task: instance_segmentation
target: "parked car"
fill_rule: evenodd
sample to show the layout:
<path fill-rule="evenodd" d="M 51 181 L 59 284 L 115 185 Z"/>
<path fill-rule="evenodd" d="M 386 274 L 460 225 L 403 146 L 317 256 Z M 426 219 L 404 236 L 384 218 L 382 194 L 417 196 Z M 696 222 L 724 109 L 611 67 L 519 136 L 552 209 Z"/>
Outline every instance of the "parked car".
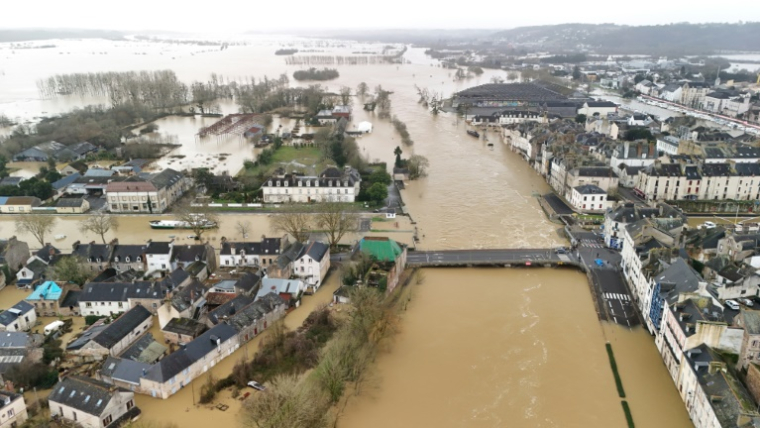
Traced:
<path fill-rule="evenodd" d="M 751 306 L 750 307 L 754 306 L 754 302 L 750 299 L 746 298 L 741 298 L 743 299 L 739 299 L 739 302 L 747 306 Z"/>
<path fill-rule="evenodd" d="M 558 254 L 565 254 L 567 253 L 567 249 L 564 247 L 559 247 L 555 249 L 555 253 Z"/>
<path fill-rule="evenodd" d="M 702 224 L 698 226 L 698 229 L 711 229 L 716 227 L 717 226 L 716 223 L 708 221 L 707 221 Z"/>
<path fill-rule="evenodd" d="M 734 300 L 726 300 L 725 303 L 726 306 L 731 309 L 735 310 L 739 310 L 740 308 L 740 307 L 739 303 Z"/>
<path fill-rule="evenodd" d="M 251 381 L 247 383 L 248 386 L 255 389 L 259 391 L 264 391 L 266 388 L 261 384 L 255 381 Z"/>

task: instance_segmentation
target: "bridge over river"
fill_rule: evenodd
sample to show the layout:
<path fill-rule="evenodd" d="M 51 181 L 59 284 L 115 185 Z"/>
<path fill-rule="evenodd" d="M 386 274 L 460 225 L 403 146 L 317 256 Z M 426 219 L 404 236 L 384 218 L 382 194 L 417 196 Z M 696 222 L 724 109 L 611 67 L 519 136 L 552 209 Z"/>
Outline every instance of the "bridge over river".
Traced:
<path fill-rule="evenodd" d="M 601 320 L 611 321 L 624 326 L 632 327 L 640 323 L 633 301 L 619 269 L 620 259 L 619 253 L 601 248 L 582 244 L 576 251 L 559 252 L 554 249 L 488 249 L 425 251 L 410 251 L 407 256 L 407 265 L 411 267 L 429 268 L 450 267 L 546 267 L 560 268 L 566 267 L 579 269 L 587 275 L 598 314 Z"/>

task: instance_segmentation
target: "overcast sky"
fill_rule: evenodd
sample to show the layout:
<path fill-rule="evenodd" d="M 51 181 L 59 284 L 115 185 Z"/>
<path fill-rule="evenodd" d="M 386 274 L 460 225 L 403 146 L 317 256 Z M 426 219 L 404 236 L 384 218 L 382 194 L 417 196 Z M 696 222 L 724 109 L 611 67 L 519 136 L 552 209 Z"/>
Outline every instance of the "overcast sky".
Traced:
<path fill-rule="evenodd" d="M 712 0 L 640 0 L 633 2 L 582 2 L 563 0 L 519 1 L 496 0 L 456 1 L 391 0 L 356 2 L 305 0 L 266 1 L 262 0 L 194 1 L 181 2 L 176 0 L 134 0 L 119 2 L 97 0 L 2 0 L 3 6 L 0 15 L 0 28 L 46 27 L 127 30 L 155 30 L 226 33 L 260 30 L 264 31 L 303 28 L 337 29 L 342 28 L 490 28 L 505 29 L 528 25 L 555 24 L 571 22 L 641 25 L 680 22 L 731 22 L 760 20 L 760 4 L 754 1 L 739 0 L 728 3 Z"/>

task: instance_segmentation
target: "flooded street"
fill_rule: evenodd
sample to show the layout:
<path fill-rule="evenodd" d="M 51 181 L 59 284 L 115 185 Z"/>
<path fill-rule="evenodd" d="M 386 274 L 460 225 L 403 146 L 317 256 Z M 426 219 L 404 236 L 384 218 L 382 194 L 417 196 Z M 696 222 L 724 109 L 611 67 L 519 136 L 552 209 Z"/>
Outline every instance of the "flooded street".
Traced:
<path fill-rule="evenodd" d="M 585 276 L 568 270 L 461 269 L 426 271 L 426 282 L 414 288 L 414 297 L 402 321 L 400 334 L 378 360 L 371 382 L 349 403 L 340 427 L 624 427 L 625 421 L 604 347 L 606 339 L 612 343 L 637 427 L 682 427 L 690 424 L 675 387 L 666 373 L 651 337 L 641 330 L 630 332 L 598 322 Z M 416 85 L 449 97 L 454 91 L 489 82 L 492 76 L 506 77 L 503 71 L 488 70 L 479 77 L 454 82 L 451 71 L 433 66 L 421 48 L 409 48 L 404 57 L 408 64 L 398 65 L 337 66 L 341 78 L 323 84 L 335 92 L 343 85 L 355 88 L 361 82 L 392 91 L 392 113 L 406 123 L 415 146 L 402 148 L 406 157 L 415 152 L 430 159 L 429 177 L 410 183 L 402 194 L 409 213 L 420 228 L 420 249 L 548 247 L 567 243 L 555 224 L 547 221 L 534 196 L 549 191 L 548 185 L 517 155 L 509 151 L 491 131 L 486 136 L 494 145 L 467 136 L 464 122 L 449 114 L 432 115 L 417 103 Z M 69 97 L 47 100 L 37 100 L 34 80 L 56 73 L 109 70 L 174 69 L 181 80 L 206 80 L 212 71 L 227 76 L 273 77 L 299 69 L 272 54 L 280 42 L 268 40 L 252 46 L 234 46 L 225 51 L 196 53 L 191 48 L 104 42 L 84 48 L 71 41 L 71 54 L 46 53 L 51 62 L 22 80 L 18 70 L 32 66 L 44 52 L 23 52 L 4 65 L 5 75 L 0 77 L 0 108 L 25 118 L 67 110 L 82 102 Z M 187 387 L 167 401 L 138 395 L 137 403 L 148 421 L 173 421 L 180 426 L 235 425 L 240 402 L 223 393 L 221 401 L 231 406 L 226 412 L 193 407 L 193 389 Z M 193 136 L 208 119 L 167 118 L 159 123 L 159 132 L 176 136 L 187 163 L 195 157 L 212 163 L 214 154 L 230 154 L 220 167 L 231 172 L 245 159 L 256 157 L 252 146 L 232 140 L 197 143 Z M 365 120 L 374 123 L 373 133 L 358 139 L 358 145 L 369 159 L 393 163 L 393 150 L 401 141 L 389 122 L 359 108 L 355 100 L 353 125 Z M 119 238 L 122 243 L 144 243 L 147 239 L 166 240 L 173 234 L 181 244 L 193 243 L 187 231 L 151 231 L 147 222 L 160 216 L 120 216 Z M 249 221 L 253 227 L 252 236 L 272 235 L 267 214 L 224 214 L 221 228 L 206 235 L 216 245 L 222 236 L 238 240 L 234 227 L 238 220 Z M 285 319 L 290 328 L 298 325 L 318 302 L 327 302 L 338 281 L 335 274 L 326 286 Z M 53 244 L 65 249 L 77 240 L 98 240 L 96 236 L 82 236 L 76 228 L 77 217 L 62 217 L 51 236 L 65 233 L 67 237 Z M 381 233 L 410 245 L 412 227 L 405 217 L 397 229 L 386 224 L 372 228 L 399 230 Z M 216 377 L 224 376 L 246 351 L 242 349 L 213 369 Z M 15 234 L 12 216 L 1 216 L 0 232 L 4 237 Z M 108 44 L 120 46 L 108 55 L 94 55 L 89 52 L 106 49 Z M 260 337 L 247 345 L 250 357 L 257 347 Z M 163 158 L 161 166 L 183 165 Z M 9 58 L 9 51 L 0 49 L 0 58 Z M 205 378 L 194 381 L 196 393 Z M 21 235 L 35 249 L 39 244 Z M 315 82 L 290 82 L 301 86 Z"/>

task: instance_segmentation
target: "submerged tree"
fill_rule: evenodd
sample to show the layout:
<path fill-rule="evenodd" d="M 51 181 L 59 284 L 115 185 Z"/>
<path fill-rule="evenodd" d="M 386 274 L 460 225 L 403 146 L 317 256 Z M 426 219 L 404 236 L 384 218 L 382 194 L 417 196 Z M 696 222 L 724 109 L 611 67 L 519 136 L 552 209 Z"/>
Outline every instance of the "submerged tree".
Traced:
<path fill-rule="evenodd" d="M 313 228 L 314 219 L 312 214 L 307 212 L 307 208 L 303 206 L 293 206 L 294 210 L 291 212 L 275 214 L 270 219 L 270 226 L 274 231 L 289 234 L 298 242 L 305 242 L 308 238 Z"/>
<path fill-rule="evenodd" d="M 185 204 L 178 207 L 175 211 L 176 220 L 186 223 L 186 228 L 191 230 L 194 234 L 196 240 L 200 240 L 203 233 L 212 228 L 218 228 L 220 220 L 218 214 L 207 206 L 193 206 L 190 204 Z"/>
<path fill-rule="evenodd" d="M 240 236 L 244 239 L 248 238 L 249 234 L 251 230 L 251 226 L 250 222 L 246 221 L 238 221 L 235 226 L 235 229 Z"/>
<path fill-rule="evenodd" d="M 56 216 L 40 214 L 30 214 L 21 215 L 15 219 L 15 227 L 18 234 L 30 234 L 39 242 L 41 246 L 45 247 L 45 236 L 51 232 L 57 220 Z"/>
<path fill-rule="evenodd" d="M 357 231 L 359 224 L 359 213 L 350 205 L 333 200 L 329 200 L 316 205 L 317 213 L 315 217 L 317 227 L 323 230 L 327 236 L 330 246 L 334 248 L 346 234 Z"/>
<path fill-rule="evenodd" d="M 415 154 L 410 157 L 407 162 L 407 167 L 409 171 L 409 175 L 412 180 L 423 177 L 427 176 L 427 170 L 429 166 L 429 161 L 425 156 Z"/>
<path fill-rule="evenodd" d="M 106 243 L 105 236 L 110 230 L 116 231 L 119 226 L 118 218 L 105 211 L 98 211 L 89 215 L 79 222 L 79 229 L 82 233 L 86 233 L 90 232 L 99 235 L 101 238 L 104 245 Z"/>
<path fill-rule="evenodd" d="M 76 283 L 81 286 L 94 277 L 95 272 L 87 268 L 86 260 L 84 258 L 75 256 L 63 257 L 56 263 L 48 268 L 46 273 L 49 278 L 55 281 L 68 282 Z"/>

